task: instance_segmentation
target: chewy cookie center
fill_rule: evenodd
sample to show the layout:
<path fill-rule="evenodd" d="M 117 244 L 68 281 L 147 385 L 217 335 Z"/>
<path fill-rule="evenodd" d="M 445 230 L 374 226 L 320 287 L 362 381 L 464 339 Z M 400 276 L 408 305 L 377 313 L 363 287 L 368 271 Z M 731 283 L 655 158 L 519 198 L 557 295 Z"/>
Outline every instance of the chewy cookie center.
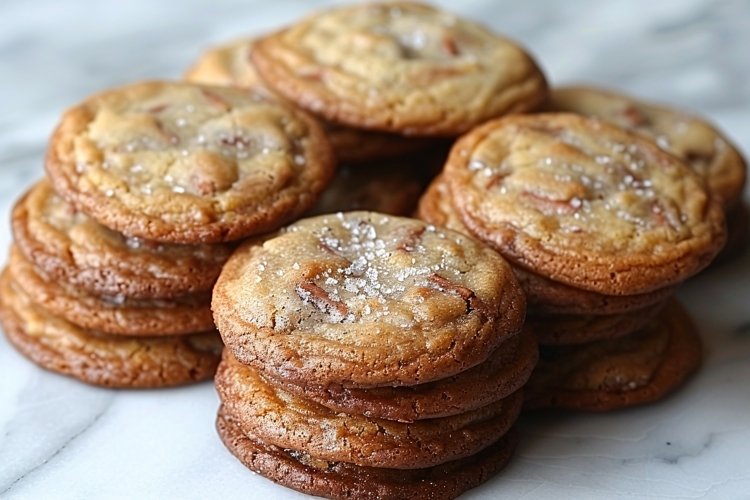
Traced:
<path fill-rule="evenodd" d="M 318 64 L 348 73 L 373 83 L 404 86 L 429 83 L 433 79 L 460 76 L 475 69 L 478 63 L 477 52 L 492 37 L 478 28 L 472 29 L 454 16 L 417 5 L 395 5 L 372 5 L 322 17 L 302 33 L 302 42 Z M 346 53 L 342 54 L 341 47 L 346 47 Z"/>
<path fill-rule="evenodd" d="M 87 132 L 75 142 L 78 173 L 99 180 L 107 196 L 119 196 L 122 192 L 132 190 L 141 195 L 182 195 L 190 198 L 213 197 L 224 203 L 237 202 L 229 192 L 250 184 L 261 196 L 286 184 L 306 163 L 301 140 L 306 131 L 304 125 L 296 123 L 274 105 L 251 93 L 208 87 L 185 87 L 169 86 L 138 102 L 122 105 L 117 102 L 101 101 Z"/>
<path fill-rule="evenodd" d="M 410 328 L 436 323 L 447 323 L 470 314 L 482 314 L 484 305 L 472 286 L 472 269 L 461 245 L 464 238 L 456 235 L 449 236 L 432 226 L 401 219 L 394 221 L 384 216 L 340 215 L 321 218 L 313 231 L 298 230 L 293 226 L 285 235 L 264 244 L 264 256 L 252 264 L 253 280 L 259 288 L 277 294 L 278 305 L 272 324 L 277 328 L 295 327 L 324 332 L 331 330 L 331 325 L 340 325 L 343 329 L 376 330 L 395 328 Z M 271 291 L 270 286 L 282 283 L 281 291 Z"/>

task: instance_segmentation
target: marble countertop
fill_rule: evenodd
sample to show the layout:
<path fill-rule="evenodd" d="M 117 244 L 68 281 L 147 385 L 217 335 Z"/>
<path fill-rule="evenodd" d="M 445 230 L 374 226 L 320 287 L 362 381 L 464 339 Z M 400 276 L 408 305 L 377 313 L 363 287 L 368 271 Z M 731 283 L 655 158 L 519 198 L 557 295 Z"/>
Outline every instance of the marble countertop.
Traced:
<path fill-rule="evenodd" d="M 657 405 L 604 415 L 570 414 L 524 418 L 521 444 L 515 459 L 502 474 L 465 496 L 472 499 L 517 498 L 750 498 L 750 254 L 686 284 L 679 293 L 700 326 L 707 348 L 704 368 L 681 392 Z M 299 498 L 303 497 L 250 473 L 223 448 L 212 427 L 218 400 L 210 383 L 180 389 L 156 391 L 115 391 L 92 388 L 36 368 L 0 338 L 0 498 L 201 498 Z M 12 202 L 41 173 L 46 140 L 61 111 L 94 91 L 143 78 L 175 78 L 209 44 L 268 29 L 291 20 L 323 2 L 229 0 L 169 2 L 138 1 L 114 2 L 3 0 L 0 11 L 0 249 L 10 243 L 9 212 Z M 750 4 L 744 1 L 691 0 L 611 2 L 503 1 L 473 0 L 460 3 L 460 11 L 522 41 L 539 59 L 553 82 L 593 82 L 698 111 L 719 124 L 746 152 L 750 152 Z"/>

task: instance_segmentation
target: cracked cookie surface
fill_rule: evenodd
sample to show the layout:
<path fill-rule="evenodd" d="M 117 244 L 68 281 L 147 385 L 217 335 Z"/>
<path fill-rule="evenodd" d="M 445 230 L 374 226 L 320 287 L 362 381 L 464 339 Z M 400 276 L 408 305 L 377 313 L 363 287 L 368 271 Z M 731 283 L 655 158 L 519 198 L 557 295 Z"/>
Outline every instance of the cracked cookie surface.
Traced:
<path fill-rule="evenodd" d="M 248 88 L 274 95 L 260 78 L 251 60 L 251 54 L 255 39 L 243 39 L 208 50 L 194 63 L 184 76 L 185 80 L 197 83 Z M 337 160 L 340 164 L 359 163 L 403 155 L 426 147 L 430 142 L 426 139 L 422 139 L 353 128 L 326 121 L 322 123 L 333 148 Z"/>
<path fill-rule="evenodd" d="M 394 3 L 373 3 L 336 8 L 313 15 L 279 32 L 259 39 L 252 53 L 253 61 L 261 76 L 272 89 L 304 108 L 335 122 L 357 127 L 402 133 L 417 136 L 450 136 L 459 134 L 479 123 L 503 114 L 531 110 L 546 97 L 546 81 L 534 61 L 517 45 L 477 24 L 436 8 L 416 3 L 398 2 Z"/>
<path fill-rule="evenodd" d="M 333 174 L 334 162 L 330 146 L 320 125 L 304 113 L 253 91 L 184 83 L 147 82 L 134 84 L 95 95 L 67 111 L 52 136 L 46 159 L 46 169 L 56 191 L 78 209 L 104 225 L 124 234 L 164 242 L 192 244 L 230 241 L 276 229 L 311 207 Z"/>
<path fill-rule="evenodd" d="M 545 109 L 555 112 L 568 112 L 598 117 L 638 132 L 652 139 L 663 149 L 681 159 L 704 179 L 713 195 L 721 198 L 725 209 L 730 210 L 737 206 L 741 199 L 746 177 L 746 162 L 731 142 L 706 120 L 682 111 L 641 101 L 628 96 L 592 87 L 564 87 L 551 90 Z"/>
<path fill-rule="evenodd" d="M 653 291 L 634 295 L 608 295 L 578 288 L 554 281 L 515 265 L 510 264 L 526 295 L 529 315 L 573 315 L 577 314 L 592 315 L 608 315 L 629 313 L 661 303 L 676 291 L 676 286 L 663 287 Z M 430 223 L 467 234 L 472 235 L 471 231 L 465 226 L 453 207 L 449 189 L 444 177 L 440 175 L 430 184 L 420 200 L 417 213 L 417 217 Z"/>
<path fill-rule="evenodd" d="M 683 281 L 708 265 L 723 245 L 726 235 L 722 206 L 707 193 L 699 176 L 679 160 L 638 135 L 597 119 L 571 114 L 512 115 L 490 122 L 468 133 L 455 144 L 445 169 L 445 175 L 455 208 L 464 224 L 482 240 L 489 243 L 514 264 L 558 282 L 608 295 L 630 295 L 648 292 Z"/>
<path fill-rule="evenodd" d="M 412 385 L 448 377 L 483 362 L 504 339 L 520 331 L 525 313 L 525 299 L 507 263 L 496 252 L 465 235 L 435 228 L 420 221 L 367 212 L 351 212 L 302 220 L 283 229 L 275 236 L 247 242 L 229 259 L 214 289 L 212 308 L 217 326 L 228 347 L 240 361 L 292 382 L 325 385 L 336 383 L 351 387 Z"/>

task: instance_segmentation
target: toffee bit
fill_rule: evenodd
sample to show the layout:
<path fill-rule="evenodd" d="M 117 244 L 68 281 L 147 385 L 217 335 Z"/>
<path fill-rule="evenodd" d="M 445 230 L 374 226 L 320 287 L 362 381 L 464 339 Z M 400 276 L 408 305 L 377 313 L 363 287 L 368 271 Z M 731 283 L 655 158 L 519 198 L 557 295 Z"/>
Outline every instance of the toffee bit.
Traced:
<path fill-rule="evenodd" d="M 180 140 L 179 136 L 167 128 L 165 124 L 159 120 L 155 120 L 155 124 L 160 133 L 169 143 L 174 145 L 179 144 Z"/>
<path fill-rule="evenodd" d="M 555 200 L 529 192 L 524 192 L 523 197 L 530 201 L 541 211 L 545 213 L 553 212 L 560 215 L 572 215 L 580 209 L 581 205 L 580 199 L 574 197 L 574 200 L 578 200 L 578 202 L 572 202 L 572 200 Z"/>
<path fill-rule="evenodd" d="M 305 302 L 309 302 L 320 311 L 331 315 L 335 315 L 344 319 L 349 313 L 347 306 L 341 301 L 333 299 L 324 289 L 312 282 L 306 281 L 298 284 L 295 290 L 300 298 Z"/>
<path fill-rule="evenodd" d="M 454 39 L 448 36 L 444 36 L 442 40 L 442 46 L 446 53 L 452 56 L 456 56 L 460 54 L 459 50 Z"/>
<path fill-rule="evenodd" d="M 165 110 L 168 106 L 167 104 L 158 104 L 160 105 L 155 105 L 147 109 L 147 112 L 152 113 L 160 113 L 160 112 Z"/>
<path fill-rule="evenodd" d="M 487 189 L 491 189 L 501 185 L 504 181 L 508 174 L 504 173 L 500 174 L 493 174 L 487 182 L 486 181 L 485 188 Z"/>
<path fill-rule="evenodd" d="M 406 229 L 405 233 L 401 240 L 396 247 L 397 250 L 401 250 L 407 252 L 413 252 L 417 247 L 420 241 L 422 236 L 426 229 L 425 227 L 412 227 Z"/>
<path fill-rule="evenodd" d="M 207 100 L 212 105 L 220 108 L 224 111 L 229 111 L 231 108 L 230 104 L 221 97 L 215 93 L 209 90 L 205 89 L 201 89 L 202 94 Z"/>
<path fill-rule="evenodd" d="M 630 105 L 625 108 L 622 112 L 623 116 L 631 127 L 636 127 L 649 125 L 650 121 L 646 115 L 644 114 L 634 106 Z"/>
<path fill-rule="evenodd" d="M 427 280 L 433 287 L 440 291 L 447 293 L 452 293 L 457 295 L 465 301 L 467 310 L 466 312 L 468 313 L 474 310 L 481 310 L 483 307 L 482 301 L 475 294 L 471 289 L 454 283 L 447 279 L 435 273 L 434 273 L 428 277 Z"/>

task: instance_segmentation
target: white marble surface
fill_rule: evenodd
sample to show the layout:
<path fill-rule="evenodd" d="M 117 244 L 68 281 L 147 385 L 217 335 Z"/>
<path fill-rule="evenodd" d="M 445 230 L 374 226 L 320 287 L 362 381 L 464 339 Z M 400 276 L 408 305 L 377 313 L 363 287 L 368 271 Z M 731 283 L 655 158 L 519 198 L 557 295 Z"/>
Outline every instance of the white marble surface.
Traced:
<path fill-rule="evenodd" d="M 473 499 L 514 498 L 750 498 L 750 257 L 746 257 L 689 283 L 680 293 L 701 327 L 708 348 L 704 370 L 680 393 L 658 405 L 606 415 L 562 415 L 526 419 L 519 454 L 503 474 L 465 496 Z M 0 338 L 0 498 L 224 498 L 298 498 L 302 496 L 249 473 L 222 447 L 212 427 L 217 401 L 211 384 L 165 391 L 112 391 L 95 389 L 35 368 Z M 134 1 L 114 2 L 3 0 L 0 4 L 0 248 L 9 244 L 8 212 L 12 201 L 41 173 L 45 140 L 62 110 L 95 90 L 143 78 L 177 77 L 205 45 L 278 25 L 323 2 L 272 2 L 228 0 L 173 2 Z M 459 10 L 523 41 L 538 57 L 554 82 L 586 81 L 603 84 L 693 109 L 714 119 L 746 151 L 750 151 L 750 2 L 694 0 L 610 2 L 500 1 L 461 1 Z"/>

